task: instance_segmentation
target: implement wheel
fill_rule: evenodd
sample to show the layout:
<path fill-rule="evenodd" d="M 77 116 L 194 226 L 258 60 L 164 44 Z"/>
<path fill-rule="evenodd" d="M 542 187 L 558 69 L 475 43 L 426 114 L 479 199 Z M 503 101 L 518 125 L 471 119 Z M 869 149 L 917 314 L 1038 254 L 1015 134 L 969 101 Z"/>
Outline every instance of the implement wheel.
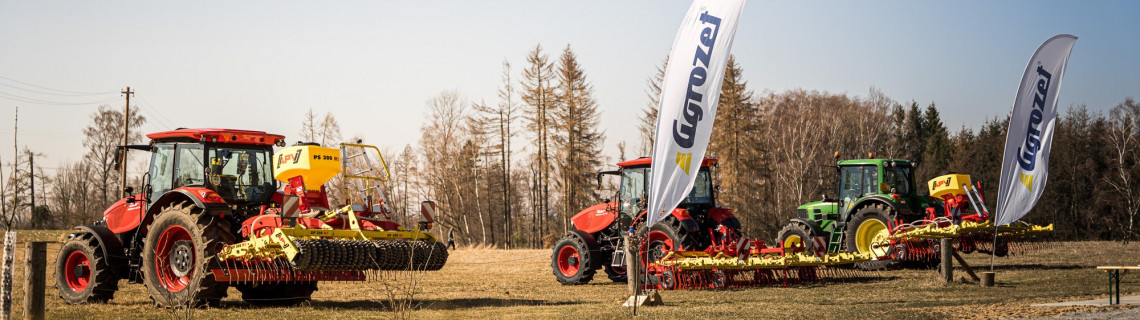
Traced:
<path fill-rule="evenodd" d="M 899 264 L 899 260 L 893 259 L 891 255 L 890 237 L 890 231 L 887 225 L 889 210 L 884 204 L 872 204 L 859 209 L 847 225 L 846 236 L 846 244 L 848 252 L 856 252 L 871 255 L 872 261 L 856 263 L 857 267 L 866 270 L 880 270 L 894 267 Z"/>
<path fill-rule="evenodd" d="M 69 304 L 77 304 L 103 302 L 111 300 L 118 288 L 119 277 L 111 271 L 94 235 L 87 233 L 80 233 L 65 242 L 59 252 L 56 271 L 57 282 L 56 286 L 60 297 Z"/>
<path fill-rule="evenodd" d="M 216 255 L 224 244 L 235 243 L 235 236 L 229 232 L 229 223 L 223 219 L 207 215 L 200 208 L 180 204 L 166 207 L 155 219 L 148 229 L 142 256 L 144 281 L 151 299 L 160 307 L 181 307 L 198 306 L 206 304 L 215 305 L 226 295 L 227 284 L 216 282 L 212 273 L 208 271 L 210 261 L 216 259 Z"/>
<path fill-rule="evenodd" d="M 591 253 L 584 239 L 574 234 L 569 234 L 556 243 L 553 250 L 551 266 L 554 274 L 559 282 L 564 285 L 576 285 L 585 284 L 591 281 L 596 271 L 591 258 Z"/>

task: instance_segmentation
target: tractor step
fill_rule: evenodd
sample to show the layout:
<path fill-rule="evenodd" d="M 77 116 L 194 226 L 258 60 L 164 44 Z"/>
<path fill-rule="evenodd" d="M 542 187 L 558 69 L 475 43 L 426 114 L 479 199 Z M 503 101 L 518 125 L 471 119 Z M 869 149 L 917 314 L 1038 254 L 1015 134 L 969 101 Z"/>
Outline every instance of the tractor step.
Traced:
<path fill-rule="evenodd" d="M 612 267 L 625 267 L 625 253 L 623 249 L 619 248 L 613 253 L 610 265 Z"/>

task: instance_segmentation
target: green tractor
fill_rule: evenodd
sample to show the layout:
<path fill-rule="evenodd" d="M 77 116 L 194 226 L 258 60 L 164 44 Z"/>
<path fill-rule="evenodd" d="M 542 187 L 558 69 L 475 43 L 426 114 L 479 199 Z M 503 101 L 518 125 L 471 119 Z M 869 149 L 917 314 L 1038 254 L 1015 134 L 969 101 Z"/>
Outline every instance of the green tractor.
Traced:
<path fill-rule="evenodd" d="M 839 161 L 834 168 L 838 177 L 836 188 L 838 197 L 829 199 L 826 193 L 823 199 L 799 206 L 797 215 L 788 225 L 781 229 L 776 240 L 785 247 L 802 246 L 807 250 L 833 252 L 857 252 L 872 255 L 872 261 L 858 263 L 857 267 L 867 270 L 885 269 L 898 265 L 901 260 L 895 259 L 905 247 L 892 247 L 890 239 L 891 227 L 901 222 L 909 222 L 922 219 L 932 210 L 928 209 L 933 205 L 925 194 L 919 194 L 913 176 L 914 164 L 908 160 L 890 159 L 856 159 Z"/>

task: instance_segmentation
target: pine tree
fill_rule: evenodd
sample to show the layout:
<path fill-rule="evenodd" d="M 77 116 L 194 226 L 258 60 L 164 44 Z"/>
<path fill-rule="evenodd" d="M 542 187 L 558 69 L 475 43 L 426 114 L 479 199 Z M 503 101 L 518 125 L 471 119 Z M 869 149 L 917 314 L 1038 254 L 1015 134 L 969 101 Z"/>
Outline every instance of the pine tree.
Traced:
<path fill-rule="evenodd" d="M 560 184 L 562 195 L 563 228 L 567 230 L 569 217 L 598 199 L 597 195 L 592 193 L 589 186 L 594 171 L 601 166 L 600 154 L 603 137 L 598 129 L 600 117 L 596 102 L 593 97 L 593 90 L 578 62 L 572 48 L 568 45 L 564 50 L 560 58 L 556 73 L 559 81 L 555 93 L 558 103 L 555 122 L 558 130 L 554 140 L 557 146 L 557 154 L 561 158 L 559 162 Z"/>

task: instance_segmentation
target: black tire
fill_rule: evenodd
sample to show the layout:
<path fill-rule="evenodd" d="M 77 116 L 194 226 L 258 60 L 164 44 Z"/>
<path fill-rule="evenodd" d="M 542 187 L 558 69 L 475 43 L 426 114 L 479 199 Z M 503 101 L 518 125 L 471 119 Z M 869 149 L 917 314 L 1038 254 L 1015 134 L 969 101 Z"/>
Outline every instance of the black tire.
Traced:
<path fill-rule="evenodd" d="M 776 239 L 777 243 L 784 247 L 790 246 L 790 243 L 785 243 L 790 239 L 788 238 L 798 237 L 800 245 L 802 245 L 805 249 L 805 254 L 811 254 L 811 251 L 814 250 L 814 243 L 812 239 L 814 236 L 809 227 L 801 223 L 793 222 L 784 227 L 780 230 Z"/>
<path fill-rule="evenodd" d="M 669 217 L 651 226 L 648 232 L 643 228 L 638 232 L 639 236 L 641 255 L 639 255 L 637 260 L 642 270 L 646 270 L 646 262 L 652 263 L 659 260 L 669 251 L 679 251 L 704 250 L 698 243 L 695 237 L 691 236 L 689 232 L 685 230 L 680 221 L 672 217 Z M 649 235 L 663 235 L 669 239 L 668 243 L 662 239 L 654 239 L 651 241 L 646 237 Z M 673 247 L 668 246 L 670 241 Z"/>
<path fill-rule="evenodd" d="M 607 264 L 603 269 L 609 279 L 614 282 L 621 283 L 627 283 L 628 279 L 625 268 L 621 267 L 615 268 Z"/>
<path fill-rule="evenodd" d="M 869 252 L 870 248 L 858 248 L 856 236 L 859 228 L 867 224 L 867 228 L 877 223 L 881 224 L 884 227 L 888 225 L 888 217 L 892 216 L 888 207 L 882 204 L 871 204 L 858 209 L 846 226 L 845 237 L 846 238 L 845 245 L 848 252 Z M 855 266 L 864 270 L 882 270 L 894 268 L 899 266 L 900 261 L 896 259 L 891 259 L 889 251 L 891 247 L 887 246 L 888 253 L 882 256 L 873 258 L 876 260 L 856 263 Z"/>
<path fill-rule="evenodd" d="M 58 294 L 67 304 L 103 303 L 113 299 L 114 295 L 118 288 L 119 277 L 111 270 L 95 236 L 89 233 L 79 233 L 62 244 L 57 260 L 56 274 Z M 72 267 L 68 270 L 69 258 L 76 259 L 71 262 Z M 86 281 L 85 285 L 77 282 L 81 278 Z M 85 264 L 79 265 L 85 260 Z"/>
<path fill-rule="evenodd" d="M 558 241 L 554 246 L 551 258 L 552 260 L 551 265 L 553 273 L 562 285 L 579 285 L 589 283 L 595 275 L 597 269 L 588 245 L 585 240 L 574 234 L 569 234 Z"/>
<path fill-rule="evenodd" d="M 287 306 L 296 305 L 311 300 L 312 293 L 318 290 L 317 282 L 300 282 L 298 283 L 290 283 L 260 284 L 251 285 L 243 284 L 234 286 L 242 295 L 242 300 L 249 304 L 255 305 L 278 306 Z"/>
<path fill-rule="evenodd" d="M 225 295 L 229 285 L 214 281 L 214 275 L 209 271 L 211 263 L 224 245 L 235 243 L 235 237 L 230 231 L 230 225 L 226 220 L 208 215 L 194 205 L 176 204 L 165 208 L 154 219 L 145 238 L 142 261 L 144 281 L 151 299 L 160 307 L 184 307 L 208 305 L 216 306 Z M 162 248 L 158 248 L 158 242 L 166 230 L 171 230 L 171 234 L 177 234 L 178 228 L 184 229 L 189 239 L 175 242 Z M 184 276 L 177 276 L 178 280 L 165 281 L 161 279 L 171 278 L 170 272 L 179 272 L 174 265 L 177 261 L 186 271 Z M 182 282 L 185 287 L 181 289 L 170 289 L 164 283 Z M 169 259 L 170 263 L 159 266 L 156 258 Z M 164 250 L 159 254 L 158 249 Z"/>

